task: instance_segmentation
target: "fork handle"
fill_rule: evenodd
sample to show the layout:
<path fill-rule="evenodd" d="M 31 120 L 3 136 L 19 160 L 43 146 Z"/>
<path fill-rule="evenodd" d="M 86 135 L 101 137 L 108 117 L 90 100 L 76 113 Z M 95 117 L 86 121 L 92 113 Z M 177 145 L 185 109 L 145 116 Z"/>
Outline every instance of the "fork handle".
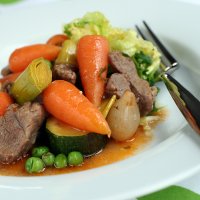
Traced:
<path fill-rule="evenodd" d="M 162 78 L 170 93 L 173 99 L 180 110 L 190 125 L 196 132 L 200 134 L 200 101 L 185 88 L 176 80 L 170 75 L 166 73 L 165 72 L 162 76 Z"/>

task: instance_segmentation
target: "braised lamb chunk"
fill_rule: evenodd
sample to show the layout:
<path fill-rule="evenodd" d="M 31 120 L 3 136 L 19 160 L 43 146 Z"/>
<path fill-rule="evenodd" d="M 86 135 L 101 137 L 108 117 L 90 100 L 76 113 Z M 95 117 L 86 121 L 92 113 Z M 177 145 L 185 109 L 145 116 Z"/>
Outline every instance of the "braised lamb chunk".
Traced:
<path fill-rule="evenodd" d="M 65 64 L 55 64 L 52 71 L 53 76 L 53 80 L 65 80 L 72 83 L 73 84 L 77 83 L 76 82 L 76 78 L 75 67 L 71 65 Z"/>
<path fill-rule="evenodd" d="M 107 81 L 105 92 L 106 90 L 106 96 L 111 97 L 112 95 L 116 95 L 118 99 L 119 98 L 123 95 L 126 90 L 131 91 L 130 86 L 130 84 L 126 79 L 123 74 L 117 73 L 113 73 L 115 74 L 112 74 L 110 78 L 108 79 L 108 83 Z"/>
<path fill-rule="evenodd" d="M 120 52 L 116 51 L 115 52 L 111 52 L 109 55 L 109 63 L 111 64 L 112 68 L 115 72 L 118 72 L 126 75 L 129 74 L 132 76 L 139 78 L 137 72 L 135 65 L 131 59 L 131 58 L 123 56 L 124 55 Z"/>
<path fill-rule="evenodd" d="M 11 92 L 10 92 L 13 82 L 11 81 L 7 81 L 9 80 L 5 81 L 5 82 L 1 84 L 1 91 L 6 92 L 9 94 L 11 94 Z"/>
<path fill-rule="evenodd" d="M 45 117 L 45 112 L 42 106 L 38 103 L 34 103 L 27 102 L 22 107 L 17 104 L 11 104 L 4 115 L 0 117 L 0 163 L 4 163 L 8 164 L 13 162 L 19 159 L 24 156 L 28 152 L 35 142 L 38 134 L 38 131 Z"/>
<path fill-rule="evenodd" d="M 11 74 L 11 72 L 9 68 L 9 66 L 4 67 L 1 71 L 1 74 L 2 76 L 6 76 L 10 74 Z"/>
<path fill-rule="evenodd" d="M 123 74 L 126 79 L 130 84 L 131 88 L 131 91 L 135 94 L 136 98 L 137 98 L 141 116 L 143 116 L 147 114 L 152 110 L 153 104 L 154 98 L 153 100 L 152 90 L 148 82 L 142 79 L 138 76 L 137 71 L 135 65 L 132 60 L 128 57 L 123 56 L 122 53 L 118 52 L 111 52 L 109 55 L 109 61 L 114 71 Z"/>

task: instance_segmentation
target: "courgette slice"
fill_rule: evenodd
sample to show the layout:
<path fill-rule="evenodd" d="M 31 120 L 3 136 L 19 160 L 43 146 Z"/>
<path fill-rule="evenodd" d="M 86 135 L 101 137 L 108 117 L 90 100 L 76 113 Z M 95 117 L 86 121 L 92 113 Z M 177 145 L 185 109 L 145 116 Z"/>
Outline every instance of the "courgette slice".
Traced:
<path fill-rule="evenodd" d="M 47 120 L 46 126 L 46 130 L 48 134 L 49 138 L 49 144 L 52 152 L 56 154 L 61 153 L 67 154 L 72 151 L 77 151 L 81 152 L 84 156 L 90 156 L 95 154 L 102 150 L 105 146 L 108 140 L 107 136 L 95 133 L 90 133 L 76 129 L 52 117 Z"/>

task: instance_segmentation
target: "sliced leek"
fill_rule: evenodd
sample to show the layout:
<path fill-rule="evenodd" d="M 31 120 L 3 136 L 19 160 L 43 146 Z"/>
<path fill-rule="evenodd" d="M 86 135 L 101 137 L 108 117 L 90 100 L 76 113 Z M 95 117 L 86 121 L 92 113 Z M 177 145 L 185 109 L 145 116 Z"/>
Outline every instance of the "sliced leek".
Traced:
<path fill-rule="evenodd" d="M 52 72 L 50 68 L 50 63 L 46 60 L 43 58 L 39 58 L 34 60 L 33 60 L 21 75 L 15 80 L 11 89 L 11 93 L 12 95 L 20 105 L 26 102 L 34 100 L 51 82 L 52 80 Z"/>
<path fill-rule="evenodd" d="M 70 40 L 67 40 L 63 43 L 62 48 L 55 62 L 57 63 L 55 64 L 67 64 L 76 65 L 76 43 L 74 41 Z"/>
<path fill-rule="evenodd" d="M 104 117 L 105 118 L 106 118 L 113 104 L 115 103 L 116 99 L 116 95 L 114 95 L 109 99 L 104 100 L 100 106 L 100 108 L 99 108 L 101 112 Z"/>

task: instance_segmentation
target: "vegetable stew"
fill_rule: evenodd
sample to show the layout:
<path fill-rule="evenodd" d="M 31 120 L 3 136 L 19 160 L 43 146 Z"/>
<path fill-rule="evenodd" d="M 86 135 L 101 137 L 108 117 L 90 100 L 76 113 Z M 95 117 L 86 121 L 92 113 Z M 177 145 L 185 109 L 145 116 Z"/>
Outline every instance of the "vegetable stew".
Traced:
<path fill-rule="evenodd" d="M 93 168 L 112 163 L 134 154 L 154 137 L 150 134 L 157 123 L 163 120 L 165 115 L 164 109 L 156 107 L 156 97 L 159 90 L 155 85 L 159 80 L 160 54 L 152 43 L 144 40 L 133 30 L 113 27 L 101 12 L 92 12 L 63 26 L 65 32 L 51 36 L 42 44 L 29 45 L 15 49 L 9 58 L 8 65 L 3 71 L 0 80 L 0 174 L 5 175 L 44 175 L 65 173 Z"/>

